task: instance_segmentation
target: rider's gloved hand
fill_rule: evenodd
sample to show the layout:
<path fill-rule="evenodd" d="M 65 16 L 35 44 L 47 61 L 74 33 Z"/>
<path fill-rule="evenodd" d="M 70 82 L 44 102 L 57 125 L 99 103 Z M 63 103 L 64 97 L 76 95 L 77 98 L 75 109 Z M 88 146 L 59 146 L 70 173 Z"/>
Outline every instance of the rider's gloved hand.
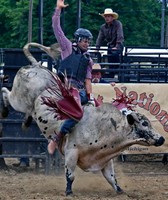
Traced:
<path fill-rule="evenodd" d="M 89 95 L 88 93 L 88 97 L 89 101 L 88 99 L 88 104 L 89 104 L 95 107 L 95 103 L 94 96 L 91 92 Z"/>

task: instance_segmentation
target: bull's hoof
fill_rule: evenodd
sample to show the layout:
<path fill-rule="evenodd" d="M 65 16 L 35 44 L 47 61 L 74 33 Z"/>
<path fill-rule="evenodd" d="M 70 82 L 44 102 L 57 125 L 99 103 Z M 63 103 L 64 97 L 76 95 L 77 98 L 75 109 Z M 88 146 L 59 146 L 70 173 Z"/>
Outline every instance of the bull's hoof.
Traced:
<path fill-rule="evenodd" d="M 71 191 L 66 191 L 66 196 L 72 196 L 73 194 L 73 192 Z"/>
<path fill-rule="evenodd" d="M 162 162 L 164 165 L 167 165 L 168 161 L 168 155 L 166 153 L 163 155 Z"/>
<path fill-rule="evenodd" d="M 9 113 L 9 109 L 7 107 L 3 107 L 1 111 L 1 116 L 2 118 L 6 118 L 7 117 Z"/>
<path fill-rule="evenodd" d="M 124 192 L 118 185 L 117 187 L 117 191 L 116 189 L 117 194 L 123 194 Z"/>
<path fill-rule="evenodd" d="M 27 130 L 28 126 L 29 128 L 31 124 L 33 119 L 32 116 L 30 116 L 26 118 L 24 122 L 23 120 L 22 127 L 22 129 L 25 130 Z"/>

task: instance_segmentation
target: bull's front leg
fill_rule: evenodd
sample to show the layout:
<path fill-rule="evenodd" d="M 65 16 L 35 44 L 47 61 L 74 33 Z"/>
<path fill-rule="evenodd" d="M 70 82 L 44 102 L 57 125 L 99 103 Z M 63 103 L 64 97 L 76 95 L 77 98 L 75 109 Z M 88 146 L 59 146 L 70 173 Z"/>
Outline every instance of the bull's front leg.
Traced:
<path fill-rule="evenodd" d="M 120 187 L 119 185 L 118 187 L 117 181 L 115 177 L 115 174 L 113 164 L 113 160 L 110 160 L 107 164 L 101 171 L 103 175 L 109 183 L 114 189 L 117 193 L 122 193 L 123 191 Z"/>
<path fill-rule="evenodd" d="M 77 149 L 71 149 L 67 151 L 70 151 L 66 154 L 65 155 L 65 172 L 67 184 L 66 187 L 66 192 L 65 190 L 66 196 L 73 194 L 72 187 L 73 182 L 75 178 L 74 173 L 78 158 L 78 153 Z"/>

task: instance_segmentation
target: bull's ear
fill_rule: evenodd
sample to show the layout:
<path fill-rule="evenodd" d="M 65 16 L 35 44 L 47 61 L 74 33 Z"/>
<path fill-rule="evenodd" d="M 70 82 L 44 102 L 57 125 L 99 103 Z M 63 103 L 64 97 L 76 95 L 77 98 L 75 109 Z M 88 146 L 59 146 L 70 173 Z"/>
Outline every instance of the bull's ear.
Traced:
<path fill-rule="evenodd" d="M 130 114 L 127 115 L 127 120 L 130 125 L 133 125 L 135 121 L 134 117 Z"/>

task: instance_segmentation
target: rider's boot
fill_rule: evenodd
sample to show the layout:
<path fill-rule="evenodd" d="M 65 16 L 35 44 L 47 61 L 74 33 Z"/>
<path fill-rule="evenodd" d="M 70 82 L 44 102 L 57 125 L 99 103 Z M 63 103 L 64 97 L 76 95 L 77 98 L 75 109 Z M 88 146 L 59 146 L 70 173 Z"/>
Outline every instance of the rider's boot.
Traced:
<path fill-rule="evenodd" d="M 61 132 L 57 133 L 59 134 L 55 133 L 54 134 L 51 138 L 51 140 L 48 145 L 48 150 L 49 154 L 53 154 L 54 153 L 56 148 L 59 149 L 61 144 L 61 142 L 63 138 L 63 134 Z"/>

